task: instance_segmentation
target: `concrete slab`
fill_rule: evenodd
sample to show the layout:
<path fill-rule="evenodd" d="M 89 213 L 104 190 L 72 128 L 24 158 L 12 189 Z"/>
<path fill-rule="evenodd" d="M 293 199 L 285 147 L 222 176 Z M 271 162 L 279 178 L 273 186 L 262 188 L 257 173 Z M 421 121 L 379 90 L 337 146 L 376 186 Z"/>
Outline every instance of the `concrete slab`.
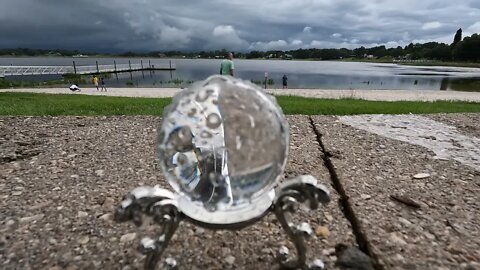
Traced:
<path fill-rule="evenodd" d="M 480 138 L 480 113 L 460 113 L 450 114 L 442 113 L 440 114 L 430 114 L 425 116 L 429 118 L 449 125 L 456 127 L 458 130 L 466 135 L 472 136 Z"/>
<path fill-rule="evenodd" d="M 377 255 L 380 263 L 386 269 L 469 269 L 477 267 L 480 260 L 480 203 L 478 199 L 480 192 L 480 171 L 452 159 L 446 160 L 435 159 L 436 154 L 425 147 L 371 133 L 368 127 L 358 129 L 341 122 L 337 117 L 317 116 L 313 118 L 318 131 L 323 135 L 322 140 L 348 197 L 355 215 L 373 253 Z M 393 199 L 392 196 L 402 200 L 420 208 L 415 208 Z M 429 175 L 423 178 L 418 176 L 421 172 Z M 395 128 L 390 125 L 384 128 Z M 419 134 L 425 136 L 430 134 Z"/>
<path fill-rule="evenodd" d="M 154 149 L 156 127 L 160 117 L 0 117 L 0 264 L 2 269 L 137 269 L 142 267 L 143 257 L 136 252 L 135 248 L 142 236 L 154 234 L 156 227 L 148 224 L 138 229 L 131 224 L 113 224 L 111 214 L 117 204 L 128 191 L 141 184 L 168 186 L 157 165 Z M 280 245 L 287 244 L 286 236 L 270 214 L 262 221 L 241 231 L 208 231 L 183 222 L 165 254 L 177 259 L 184 269 L 270 269 L 277 266 L 274 257 Z M 338 195 L 332 190 L 333 200 L 327 208 L 299 215 L 299 221 L 309 221 L 315 231 L 318 224 L 328 228 L 330 233 L 325 238 L 314 237 L 308 241 L 311 250 L 309 258 L 321 258 L 331 268 L 334 262 L 333 247 L 338 244 L 354 245 L 352 233 L 337 204 Z M 308 117 L 288 117 L 291 124 L 291 150 L 286 175 L 312 174 L 328 185 L 330 176 L 324 167 Z"/>

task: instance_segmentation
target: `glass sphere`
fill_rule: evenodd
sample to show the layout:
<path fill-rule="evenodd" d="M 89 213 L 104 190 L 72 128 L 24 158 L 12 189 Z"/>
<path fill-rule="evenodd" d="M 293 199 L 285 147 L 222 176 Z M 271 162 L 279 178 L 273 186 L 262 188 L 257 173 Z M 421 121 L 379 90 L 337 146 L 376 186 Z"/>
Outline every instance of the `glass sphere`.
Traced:
<path fill-rule="evenodd" d="M 173 98 L 173 102 L 165 109 L 162 121 L 158 130 L 157 151 L 162 170 L 170 184 L 179 196 L 179 208 L 190 217 L 205 223 L 227 224 L 243 222 L 263 213 L 270 205 L 274 195 L 273 188 L 282 174 L 286 163 L 289 139 L 287 123 L 280 108 L 274 98 L 252 83 L 226 76 L 216 75 L 193 85 L 188 89 L 180 92 Z"/>

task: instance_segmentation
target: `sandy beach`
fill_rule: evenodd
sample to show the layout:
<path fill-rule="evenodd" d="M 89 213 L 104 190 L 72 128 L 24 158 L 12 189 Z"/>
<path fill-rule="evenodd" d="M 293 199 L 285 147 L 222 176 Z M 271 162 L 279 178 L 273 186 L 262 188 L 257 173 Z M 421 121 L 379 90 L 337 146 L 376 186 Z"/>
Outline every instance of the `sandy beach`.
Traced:
<path fill-rule="evenodd" d="M 332 99 L 351 98 L 369 100 L 396 101 L 425 101 L 446 100 L 465 101 L 480 102 L 480 92 L 441 91 L 435 90 L 340 90 L 318 89 L 269 89 L 266 91 L 274 95 L 311 97 L 312 98 L 325 98 Z M 156 98 L 171 97 L 183 89 L 179 88 L 109 88 L 107 92 L 99 92 L 92 88 L 83 88 L 81 92 L 72 92 L 67 88 L 33 88 L 31 89 L 0 89 L 0 92 L 27 92 L 38 93 L 61 94 L 77 94 L 94 95 L 111 96 L 134 97 L 143 97 Z"/>

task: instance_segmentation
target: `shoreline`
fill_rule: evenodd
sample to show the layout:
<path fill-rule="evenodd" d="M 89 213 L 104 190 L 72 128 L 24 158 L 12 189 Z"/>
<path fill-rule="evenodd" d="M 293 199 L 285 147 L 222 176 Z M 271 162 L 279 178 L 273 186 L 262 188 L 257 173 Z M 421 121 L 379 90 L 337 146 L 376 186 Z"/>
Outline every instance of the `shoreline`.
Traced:
<path fill-rule="evenodd" d="M 359 99 L 377 101 L 427 101 L 446 100 L 457 101 L 480 102 L 480 92 L 443 91 L 437 90 L 347 90 L 319 89 L 267 89 L 267 92 L 276 96 L 295 96 L 312 98 L 331 99 Z M 99 92 L 94 88 L 83 88 L 81 92 L 72 92 L 67 88 L 20 88 L 18 89 L 0 89 L 0 93 L 5 92 L 42 93 L 51 94 L 75 94 L 122 97 L 168 98 L 183 90 L 180 88 L 109 88 L 107 92 Z"/>

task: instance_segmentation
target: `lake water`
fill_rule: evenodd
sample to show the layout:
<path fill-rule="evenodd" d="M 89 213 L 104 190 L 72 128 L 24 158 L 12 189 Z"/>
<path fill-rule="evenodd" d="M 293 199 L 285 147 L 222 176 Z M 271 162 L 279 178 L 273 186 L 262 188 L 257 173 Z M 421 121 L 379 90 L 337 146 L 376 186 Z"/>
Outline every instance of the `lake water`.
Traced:
<path fill-rule="evenodd" d="M 245 60 L 235 59 L 235 76 L 245 79 L 259 82 L 264 80 L 265 71 L 269 73 L 267 77 L 273 79 L 275 85 L 269 85 L 270 88 L 276 87 L 281 89 L 282 75 L 287 74 L 289 88 L 357 89 L 401 89 L 424 90 L 461 90 L 480 91 L 480 69 L 474 68 L 440 67 L 422 67 L 388 64 L 324 61 L 301 61 L 261 60 Z M 142 60 L 146 67 L 149 61 L 155 66 L 166 66 L 170 61 L 178 68 L 174 71 L 137 72 L 113 74 L 106 79 L 107 86 L 116 87 L 127 87 L 127 83 L 139 87 L 160 87 L 187 86 L 190 81 L 202 80 L 211 75 L 219 73 L 219 67 L 221 60 L 213 59 L 165 59 L 131 58 L 96 58 L 44 57 L 0 57 L 0 65 L 73 65 L 73 61 L 78 65 L 95 65 L 95 60 L 100 64 L 113 64 L 114 60 L 119 64 L 138 63 Z M 37 80 L 56 79 L 60 76 L 30 76 L 21 79 Z M 7 79 L 20 79 L 17 77 L 7 77 Z M 173 81 L 177 82 L 176 86 Z"/>

